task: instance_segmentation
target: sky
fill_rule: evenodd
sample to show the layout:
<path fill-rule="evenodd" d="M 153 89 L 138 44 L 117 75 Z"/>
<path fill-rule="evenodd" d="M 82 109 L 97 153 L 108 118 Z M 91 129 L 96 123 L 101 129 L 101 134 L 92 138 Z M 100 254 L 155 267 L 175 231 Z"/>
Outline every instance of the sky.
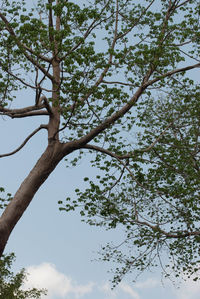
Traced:
<path fill-rule="evenodd" d="M 59 211 L 58 201 L 74 195 L 73 189 L 83 187 L 83 177 L 95 175 L 95 169 L 90 167 L 89 158 L 85 158 L 77 168 L 66 168 L 66 162 L 63 160 L 41 188 L 12 233 L 7 245 L 6 252 L 15 252 L 17 258 L 13 266 L 15 273 L 25 266 L 29 276 L 24 288 L 35 287 L 48 289 L 48 296 L 44 297 L 50 299 L 110 299 L 161 299 L 199 299 L 200 283 L 188 280 L 180 285 L 174 285 L 169 281 L 161 279 L 160 270 L 153 272 L 148 272 L 141 275 L 135 283 L 131 282 L 135 278 L 134 273 L 124 279 L 120 285 L 112 291 L 110 281 L 113 276 L 108 272 L 114 265 L 98 261 L 98 252 L 103 244 L 112 240 L 118 243 L 122 241 L 123 236 L 120 230 L 106 231 L 102 228 L 92 227 L 82 222 L 78 211 L 69 213 Z M 46 139 L 45 132 L 40 132 L 19 152 L 13 156 L 1 159 L 1 171 L 0 175 L 1 185 L 5 187 L 7 192 L 14 193 L 35 163 L 46 146 Z M 2 144 L 0 154 L 11 151 L 19 145 L 27 135 L 38 126 L 40 119 L 11 119 L 0 117 L 0 123 Z M 33 96 L 22 91 L 16 101 L 25 105 Z"/>
<path fill-rule="evenodd" d="M 174 285 L 168 280 L 162 281 L 160 270 L 153 272 L 147 272 L 140 276 L 137 281 L 133 283 L 134 275 L 125 278 L 119 286 L 112 291 L 110 281 L 113 276 L 108 272 L 114 265 L 98 261 L 98 252 L 103 244 L 112 240 L 120 243 L 123 238 L 122 232 L 118 230 L 106 231 L 102 228 L 92 227 L 82 222 L 78 212 L 67 213 L 59 211 L 58 201 L 74 195 L 74 189 L 83 187 L 83 177 L 95 175 L 95 169 L 89 166 L 89 158 L 85 158 L 76 168 L 66 168 L 66 162 L 63 160 L 37 193 L 24 215 L 15 228 L 8 242 L 6 253 L 15 252 L 16 258 L 13 268 L 15 272 L 25 267 L 29 275 L 23 288 L 35 287 L 48 289 L 47 299 L 156 299 L 199 299 L 200 289 L 200 283 L 190 280 Z M 6 191 L 13 194 L 34 165 L 46 146 L 46 132 L 41 131 L 29 141 L 27 145 L 19 152 L 13 156 L 7 157 L 0 160 L 0 186 L 5 187 Z M 40 118 L 30 120 L 26 119 L 10 119 L 0 116 L 0 130 L 1 141 L 0 154 L 11 151 L 20 145 L 23 140 L 40 124 Z M 34 102 L 34 94 L 26 93 L 22 91 L 16 99 L 16 106 L 29 104 Z"/>

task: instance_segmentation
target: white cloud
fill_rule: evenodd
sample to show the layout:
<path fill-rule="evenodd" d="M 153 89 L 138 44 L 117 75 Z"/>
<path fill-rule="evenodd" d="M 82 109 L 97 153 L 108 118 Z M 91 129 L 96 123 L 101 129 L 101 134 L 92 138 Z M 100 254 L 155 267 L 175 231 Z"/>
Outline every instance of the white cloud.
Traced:
<path fill-rule="evenodd" d="M 117 291 L 116 289 L 114 290 L 111 289 L 111 285 L 110 284 L 106 282 L 107 283 L 103 284 L 103 286 L 99 288 L 101 292 L 102 290 L 106 295 L 108 298 L 115 298 L 117 295 Z"/>
<path fill-rule="evenodd" d="M 123 297 L 121 295 L 122 292 L 127 294 L 131 297 L 130 298 L 136 299 L 140 299 L 140 297 L 139 295 L 132 287 L 125 283 L 121 283 L 113 290 L 111 290 L 111 285 L 109 283 L 105 283 L 101 288 L 100 286 L 100 290 L 104 292 L 105 293 L 107 297 L 105 298 L 119 298 Z"/>
<path fill-rule="evenodd" d="M 140 299 L 140 298 L 139 294 L 135 291 L 134 291 L 132 287 L 131 288 L 128 284 L 124 283 L 121 283 L 119 286 L 120 289 L 124 292 L 129 294 L 132 298 L 136 299 Z"/>
<path fill-rule="evenodd" d="M 138 282 L 134 284 L 135 287 L 139 289 L 153 288 L 159 286 L 160 286 L 160 281 L 157 281 L 159 280 L 152 278 L 150 278 L 142 282 Z"/>
<path fill-rule="evenodd" d="M 79 285 L 75 282 L 68 276 L 64 275 L 64 274 L 57 271 L 55 265 L 48 263 L 42 263 L 41 265 L 28 267 L 26 270 L 29 273 L 28 278 L 24 286 L 25 290 L 26 289 L 34 287 L 40 288 L 44 288 L 48 290 L 48 297 L 50 299 L 55 296 L 59 296 L 61 298 L 66 298 L 70 293 L 70 299 L 72 295 L 77 299 L 80 298 L 86 294 L 90 293 L 93 289 L 94 283 L 91 282 L 85 285 Z"/>

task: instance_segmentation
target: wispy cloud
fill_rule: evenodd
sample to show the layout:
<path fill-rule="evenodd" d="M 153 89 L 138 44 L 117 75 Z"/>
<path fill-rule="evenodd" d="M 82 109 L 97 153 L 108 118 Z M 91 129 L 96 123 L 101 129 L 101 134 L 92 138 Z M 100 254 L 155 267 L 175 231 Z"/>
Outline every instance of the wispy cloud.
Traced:
<path fill-rule="evenodd" d="M 130 298 L 136 299 L 140 299 L 140 297 L 138 293 L 129 285 L 125 283 L 121 283 L 115 288 L 117 289 L 111 290 L 111 285 L 109 283 L 105 283 L 100 289 L 106 296 L 106 298 L 114 298 L 112 299 L 119 298 L 124 298 L 122 297 L 124 293 L 128 294 Z"/>
<path fill-rule="evenodd" d="M 99 290 L 105 294 L 107 298 L 114 298 L 112 299 L 116 298 L 118 293 L 116 289 L 114 290 L 111 289 L 111 287 L 110 283 L 107 282 L 105 283 L 100 287 L 99 286 Z"/>
<path fill-rule="evenodd" d="M 69 277 L 62 273 L 58 272 L 53 264 L 48 263 L 44 263 L 37 266 L 31 266 L 26 269 L 29 274 L 28 279 L 24 286 L 25 289 L 35 287 L 40 288 L 44 288 L 48 290 L 48 296 L 43 298 L 48 298 L 50 299 L 58 295 L 60 298 L 65 298 L 69 295 L 74 298 L 78 299 L 91 292 L 92 292 L 94 284 L 93 282 L 83 285 L 78 284 Z"/>
<path fill-rule="evenodd" d="M 25 270 L 29 273 L 28 278 L 24 286 L 24 289 L 33 288 L 33 287 L 40 288 L 44 288 L 48 290 L 48 294 L 46 298 L 44 295 L 43 299 L 55 299 L 53 298 L 68 299 L 66 298 L 74 299 L 87 298 L 87 295 L 92 296 L 89 294 L 101 293 L 104 299 L 116 299 L 120 298 L 141 299 L 139 291 L 144 289 L 148 290 L 159 286 L 159 281 L 153 278 L 150 278 L 141 282 L 138 282 L 131 285 L 125 282 L 120 283 L 114 290 L 111 290 L 111 285 L 107 282 L 100 286 L 98 283 L 90 282 L 86 284 L 80 284 L 75 281 L 68 275 L 63 274 L 56 269 L 55 265 L 48 263 L 43 263 L 36 266 L 30 266 Z M 177 299 L 198 299 L 200 298 L 186 296 L 182 297 L 181 293 L 176 293 Z M 198 293 L 200 293 L 200 284 L 199 286 Z"/>
<path fill-rule="evenodd" d="M 174 290 L 175 298 L 178 299 L 199 299 L 200 297 L 200 281 L 193 281 L 193 278 L 190 278 L 183 282 L 180 286 L 180 288 Z"/>
<path fill-rule="evenodd" d="M 147 280 L 141 282 L 137 282 L 134 284 L 135 288 L 142 289 L 146 289 L 153 288 L 159 286 L 160 286 L 160 281 L 156 279 L 152 278 L 150 278 L 146 279 Z"/>
<path fill-rule="evenodd" d="M 131 298 L 136 299 L 140 299 L 140 296 L 139 295 L 132 287 L 125 283 L 121 283 L 119 286 L 120 289 L 124 292 L 130 295 Z"/>

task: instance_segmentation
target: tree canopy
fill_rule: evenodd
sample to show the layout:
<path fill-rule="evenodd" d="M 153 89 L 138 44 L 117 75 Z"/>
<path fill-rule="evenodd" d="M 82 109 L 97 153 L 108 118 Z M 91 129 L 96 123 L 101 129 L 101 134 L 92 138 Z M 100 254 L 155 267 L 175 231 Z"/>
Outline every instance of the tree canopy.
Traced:
<path fill-rule="evenodd" d="M 120 252 L 118 247 L 105 247 L 105 260 L 116 259 L 122 264 L 122 268 L 118 270 L 113 282 L 119 282 L 124 274 L 134 269 L 143 270 L 159 262 L 162 250 L 166 249 L 176 271 L 196 272 L 198 260 L 198 248 L 200 231 L 198 226 L 199 136 L 199 85 L 192 73 L 200 67 L 199 2 L 195 0 L 146 0 L 142 1 L 122 0 L 65 1 L 41 0 L 30 9 L 25 0 L 15 1 L 2 0 L 0 8 L 0 70 L 0 114 L 12 118 L 41 118 L 41 124 L 14 151 L 0 155 L 1 158 L 14 154 L 23 148 L 30 139 L 41 130 L 46 130 L 47 147 L 6 207 L 0 219 L 0 253 L 2 254 L 10 234 L 40 187 L 61 161 L 66 158 L 66 164 L 76 166 L 77 162 L 88 154 L 91 158 L 91 164 L 103 172 L 93 181 L 86 177 L 86 190 L 77 190 L 77 200 L 68 198 L 66 203 L 60 202 L 60 209 L 69 211 L 80 205 L 84 207 L 81 211 L 81 215 L 89 217 L 88 222 L 93 225 L 105 225 L 109 228 L 114 228 L 118 225 L 124 225 L 126 232 L 126 254 Z M 30 92 L 26 107 L 14 108 L 14 101 L 25 88 Z M 70 160 L 70 154 L 75 152 L 77 156 Z"/>

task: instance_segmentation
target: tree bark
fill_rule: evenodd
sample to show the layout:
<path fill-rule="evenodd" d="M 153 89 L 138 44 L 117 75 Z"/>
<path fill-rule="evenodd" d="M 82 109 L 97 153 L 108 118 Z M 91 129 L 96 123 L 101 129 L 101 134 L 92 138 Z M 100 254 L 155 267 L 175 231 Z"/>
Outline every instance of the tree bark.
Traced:
<path fill-rule="evenodd" d="M 33 198 L 35 194 L 40 187 L 45 181 L 65 155 L 63 151 L 63 144 L 55 140 L 50 142 L 46 149 L 42 155 L 39 159 L 34 167 L 26 178 L 23 182 L 11 201 L 6 208 L 2 215 L 0 219 L 0 257 L 4 250 L 7 243 L 9 237 L 12 231 L 16 224 L 22 216 L 28 206 Z"/>

